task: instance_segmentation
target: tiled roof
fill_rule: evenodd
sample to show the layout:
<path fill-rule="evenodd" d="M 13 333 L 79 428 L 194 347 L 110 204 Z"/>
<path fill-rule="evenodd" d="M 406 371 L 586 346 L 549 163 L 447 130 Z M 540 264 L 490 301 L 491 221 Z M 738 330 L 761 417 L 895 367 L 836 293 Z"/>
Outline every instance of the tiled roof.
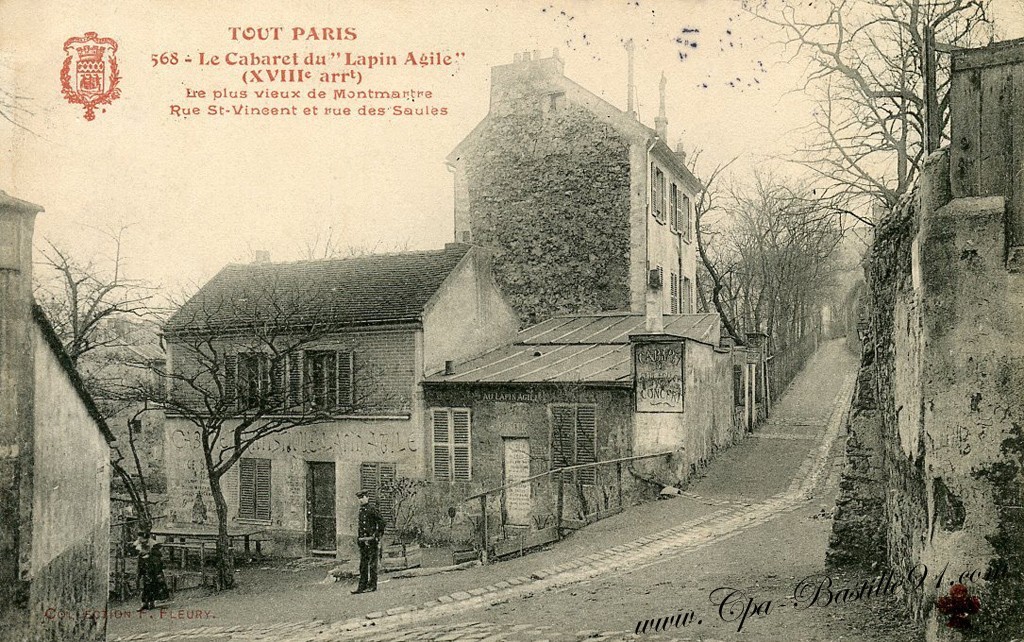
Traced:
<path fill-rule="evenodd" d="M 557 317 L 521 331 L 513 344 L 504 346 L 464 363 L 456 364 L 452 375 L 434 374 L 424 381 L 431 384 L 524 383 L 557 383 L 578 382 L 609 385 L 629 385 L 632 380 L 631 350 L 628 336 L 645 333 L 645 316 L 631 314 L 599 314 Z M 693 315 L 664 315 L 665 333 L 686 337 L 699 342 L 717 345 L 719 334 L 719 319 L 717 314 L 697 314 Z"/>
<path fill-rule="evenodd" d="M 452 243 L 440 250 L 400 252 L 333 260 L 301 261 L 286 263 L 231 264 L 221 270 L 174 314 L 164 326 L 169 335 L 185 330 L 222 331 L 241 331 L 255 319 L 274 318 L 275 322 L 292 324 L 298 327 L 309 324 L 332 326 L 363 325 L 418 320 L 430 300 L 454 269 L 471 249 L 470 245 Z"/>

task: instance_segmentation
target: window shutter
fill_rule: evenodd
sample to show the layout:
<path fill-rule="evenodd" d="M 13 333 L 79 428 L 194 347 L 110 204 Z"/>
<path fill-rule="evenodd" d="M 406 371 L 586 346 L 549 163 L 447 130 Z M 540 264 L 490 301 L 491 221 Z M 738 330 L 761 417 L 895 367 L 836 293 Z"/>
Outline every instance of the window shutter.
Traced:
<path fill-rule="evenodd" d="M 691 240 L 690 225 L 691 218 L 690 207 L 691 203 L 689 197 L 684 194 L 681 199 L 682 203 L 682 214 L 683 234 L 687 241 Z"/>
<path fill-rule="evenodd" d="M 338 407 L 338 354 L 334 352 L 323 353 L 323 374 L 325 386 L 324 391 L 324 408 L 329 410 Z"/>
<path fill-rule="evenodd" d="M 452 409 L 453 438 L 452 442 L 453 456 L 453 472 L 452 479 L 458 481 L 469 481 L 471 477 L 471 461 L 470 457 L 471 437 L 470 411 L 466 409 Z"/>
<path fill-rule="evenodd" d="M 276 358 L 271 362 L 270 369 L 270 403 L 272 408 L 280 408 L 284 405 L 285 375 L 284 358 Z"/>
<path fill-rule="evenodd" d="M 337 384 L 337 396 L 339 406 L 351 409 L 354 405 L 354 353 L 350 352 L 337 352 L 338 369 Z"/>
<path fill-rule="evenodd" d="M 576 464 L 593 463 L 597 461 L 596 456 L 596 406 L 590 405 L 579 405 L 577 409 Z M 593 484 L 596 480 L 596 467 L 578 470 L 578 479 L 583 483 Z"/>
<path fill-rule="evenodd" d="M 360 490 L 365 491 L 368 495 L 371 501 L 377 503 L 378 495 L 378 483 L 379 479 L 378 466 L 377 462 L 362 462 L 360 465 Z"/>
<path fill-rule="evenodd" d="M 670 220 L 671 230 L 679 231 L 680 220 L 679 203 L 679 192 L 676 184 L 672 182 L 670 190 L 670 202 L 669 206 L 670 216 Z"/>
<path fill-rule="evenodd" d="M 256 520 L 271 520 L 271 459 L 257 459 L 255 469 L 255 508 L 254 512 Z"/>
<path fill-rule="evenodd" d="M 395 506 L 394 496 L 397 477 L 397 465 L 392 462 L 361 462 L 360 467 L 360 489 L 366 492 L 369 498 L 377 507 L 388 526 L 394 526 Z"/>
<path fill-rule="evenodd" d="M 656 219 L 659 215 L 658 210 L 658 199 L 659 195 L 658 190 L 657 171 L 656 166 L 652 163 L 650 172 L 651 184 L 651 213 Z"/>
<path fill-rule="evenodd" d="M 551 469 L 572 465 L 574 458 L 574 446 L 573 442 L 574 424 L 574 411 L 572 406 L 564 405 L 551 405 L 552 429 L 551 456 Z"/>
<path fill-rule="evenodd" d="M 438 480 L 447 481 L 452 479 L 451 462 L 449 412 L 445 409 L 432 409 L 432 416 L 433 465 L 434 471 L 434 478 Z"/>
<path fill-rule="evenodd" d="M 228 353 L 225 358 L 224 387 L 224 398 L 227 404 L 231 406 L 236 406 L 237 402 L 237 385 L 236 381 L 237 365 L 237 355 Z"/>
<path fill-rule="evenodd" d="M 239 465 L 235 465 L 230 468 L 222 478 L 222 488 L 226 502 L 229 508 L 229 516 L 238 516 L 239 502 Z"/>
<path fill-rule="evenodd" d="M 657 181 L 659 197 L 658 200 L 658 205 L 659 221 L 664 223 L 666 219 L 666 207 L 667 193 L 664 173 L 659 169 L 657 172 Z"/>
<path fill-rule="evenodd" d="M 379 473 L 378 488 L 378 508 L 387 525 L 393 528 L 395 521 L 395 488 L 397 473 L 397 467 L 395 463 L 389 462 L 381 462 L 377 464 L 377 469 Z"/>
<path fill-rule="evenodd" d="M 256 471 L 253 459 L 243 458 L 238 461 L 239 471 L 239 506 L 238 517 L 246 519 L 251 519 L 255 518 L 255 483 Z"/>
<path fill-rule="evenodd" d="M 679 276 L 673 271 L 670 275 L 670 309 L 672 314 L 678 314 L 680 311 L 679 286 Z"/>
<path fill-rule="evenodd" d="M 302 387 L 302 351 L 296 351 L 287 355 L 287 404 L 289 408 L 297 411 L 300 410 L 303 402 Z"/>

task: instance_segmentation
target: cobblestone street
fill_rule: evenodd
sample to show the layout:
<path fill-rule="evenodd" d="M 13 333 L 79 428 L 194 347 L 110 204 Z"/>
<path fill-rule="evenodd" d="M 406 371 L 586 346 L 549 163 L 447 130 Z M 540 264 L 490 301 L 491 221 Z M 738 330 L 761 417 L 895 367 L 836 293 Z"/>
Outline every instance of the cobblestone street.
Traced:
<path fill-rule="evenodd" d="M 546 551 L 515 560 L 445 575 L 387 581 L 375 595 L 351 596 L 347 585 L 314 585 L 290 592 L 269 590 L 257 595 L 235 592 L 175 603 L 169 609 L 213 613 L 209 627 L 162 618 L 110 622 L 111 639 L 128 641 L 185 640 L 196 642 L 371 640 L 506 641 L 639 639 L 876 640 L 867 629 L 872 618 L 881 623 L 888 615 L 864 611 L 878 605 L 795 608 L 793 587 L 799 579 L 824 572 L 824 557 L 838 477 L 842 421 L 854 382 L 855 360 L 838 341 L 822 346 L 776 407 L 769 421 L 752 437 L 722 453 L 681 498 L 639 506 L 580 531 Z M 639 621 L 679 615 L 666 630 L 636 633 Z M 737 591 L 725 604 L 708 597 L 719 587 Z M 769 602 L 758 615 L 754 607 Z"/>

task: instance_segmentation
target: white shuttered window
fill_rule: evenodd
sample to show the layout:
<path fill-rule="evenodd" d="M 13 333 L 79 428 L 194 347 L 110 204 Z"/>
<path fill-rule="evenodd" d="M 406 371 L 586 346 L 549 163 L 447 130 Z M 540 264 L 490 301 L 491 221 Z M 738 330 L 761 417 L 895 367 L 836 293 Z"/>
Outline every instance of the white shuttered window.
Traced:
<path fill-rule="evenodd" d="M 470 410 L 466 408 L 432 408 L 431 413 L 432 451 L 433 473 L 434 479 L 445 481 L 469 481 L 472 475 L 471 460 L 471 421 Z"/>

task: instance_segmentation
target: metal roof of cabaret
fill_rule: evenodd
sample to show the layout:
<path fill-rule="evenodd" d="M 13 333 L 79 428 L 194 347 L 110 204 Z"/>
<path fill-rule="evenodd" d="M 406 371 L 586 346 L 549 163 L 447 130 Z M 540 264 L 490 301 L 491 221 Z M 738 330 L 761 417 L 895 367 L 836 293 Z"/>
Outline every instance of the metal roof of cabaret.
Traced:
<path fill-rule="evenodd" d="M 629 386 L 632 381 L 630 335 L 645 334 L 645 316 L 633 314 L 596 314 L 590 315 L 557 317 L 521 331 L 513 344 L 500 347 L 476 358 L 455 365 L 453 374 L 438 373 L 426 378 L 426 384 L 497 384 L 580 383 Z M 720 334 L 718 315 L 714 314 L 664 315 L 664 332 L 717 346 Z"/>

